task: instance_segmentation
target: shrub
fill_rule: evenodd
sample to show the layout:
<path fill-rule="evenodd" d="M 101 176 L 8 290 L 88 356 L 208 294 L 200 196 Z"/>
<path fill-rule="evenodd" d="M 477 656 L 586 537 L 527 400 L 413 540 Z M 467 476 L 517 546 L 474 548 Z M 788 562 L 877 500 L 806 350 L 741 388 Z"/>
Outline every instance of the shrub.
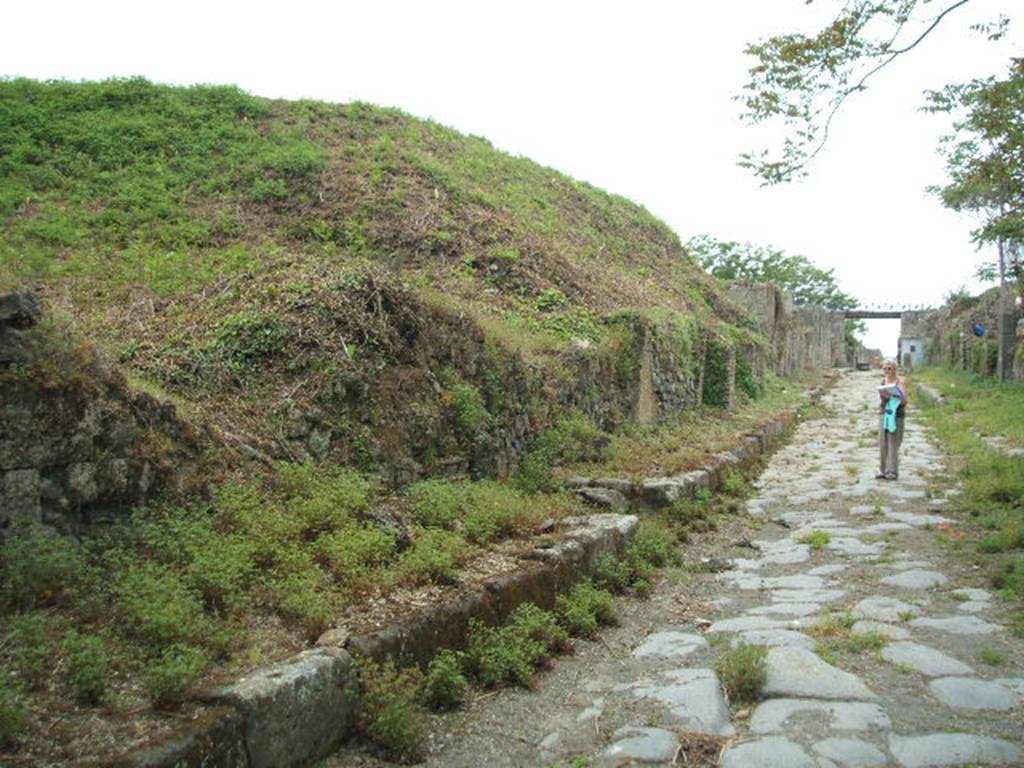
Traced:
<path fill-rule="evenodd" d="M 627 548 L 625 555 L 627 560 L 655 567 L 660 567 L 677 562 L 679 558 L 675 545 L 676 539 L 675 535 L 668 526 L 663 523 L 653 520 L 644 520 L 638 527 L 634 536 Z"/>
<path fill-rule="evenodd" d="M 0 586 L 3 602 L 17 610 L 25 610 L 58 603 L 70 585 L 74 584 L 81 569 L 81 555 L 68 540 L 45 533 L 38 525 L 21 525 L 9 532 L 3 545 L 0 560 Z"/>
<path fill-rule="evenodd" d="M 0 747 L 7 747 L 14 743 L 17 737 L 23 730 L 27 721 L 28 713 L 21 695 L 17 691 L 4 676 L 0 676 Z"/>
<path fill-rule="evenodd" d="M 545 650 L 544 657 L 537 662 L 541 661 L 550 654 L 566 652 L 570 647 L 569 636 L 567 632 L 559 623 L 554 614 L 530 603 L 525 603 L 516 608 L 509 618 L 507 629 L 508 634 L 512 637 L 520 637 L 541 643 Z"/>
<path fill-rule="evenodd" d="M 608 435 L 599 429 L 590 418 L 582 414 L 574 414 L 563 418 L 532 441 L 517 476 L 518 485 L 528 491 L 537 492 L 556 490 L 557 485 L 552 474 L 552 467 L 562 463 L 576 463 L 600 460 L 605 456 L 609 442 Z"/>
<path fill-rule="evenodd" d="M 52 659 L 46 633 L 46 619 L 41 613 L 20 615 L 12 620 L 7 636 L 7 641 L 12 646 L 14 665 L 20 678 L 31 687 L 39 686 L 48 673 Z"/>
<path fill-rule="evenodd" d="M 192 685 L 198 680 L 205 670 L 208 663 L 207 656 L 199 649 L 191 645 L 175 644 L 165 649 L 156 661 L 152 662 L 147 668 L 144 674 L 144 685 L 153 705 L 159 708 L 174 709 L 180 706 Z"/>
<path fill-rule="evenodd" d="M 469 548 L 463 538 L 455 533 L 438 529 L 421 528 L 415 531 L 415 538 L 411 547 L 401 554 L 395 570 L 398 579 L 409 585 L 417 585 L 429 583 L 448 584 L 457 582 L 457 567 L 468 554 Z"/>
<path fill-rule="evenodd" d="M 757 701 L 766 682 L 767 670 L 765 660 L 767 649 L 760 646 L 741 644 L 722 653 L 717 660 L 715 666 L 730 700 L 737 703 L 752 703 Z"/>
<path fill-rule="evenodd" d="M 421 754 L 424 728 L 423 717 L 418 704 L 422 677 L 418 669 L 412 667 L 398 672 L 390 661 L 382 662 L 365 661 L 360 663 L 360 680 L 362 688 L 362 699 L 360 705 L 360 716 L 363 728 L 368 737 L 393 760 L 415 762 Z"/>
<path fill-rule="evenodd" d="M 365 587 L 372 578 L 373 568 L 384 564 L 394 557 L 396 545 L 394 535 L 371 525 L 351 525 L 345 528 L 328 534 L 319 538 L 316 543 L 316 548 L 335 580 L 346 590 L 357 590 Z"/>
<path fill-rule="evenodd" d="M 322 590 L 325 574 L 313 565 L 306 569 L 290 573 L 272 583 L 271 591 L 277 609 L 287 621 L 297 625 L 309 640 L 314 640 L 327 629 L 334 617 L 333 605 L 329 595 Z"/>
<path fill-rule="evenodd" d="M 542 641 L 510 632 L 506 627 L 500 628 L 489 627 L 471 619 L 465 660 L 467 669 L 484 687 L 493 687 L 504 684 L 528 687 L 532 685 L 536 667 L 547 655 L 546 644 Z"/>
<path fill-rule="evenodd" d="M 428 706 L 436 710 L 446 710 L 458 708 L 464 701 L 468 685 L 467 680 L 461 669 L 460 654 L 448 650 L 440 652 L 430 663 L 425 683 L 424 697 Z"/>
<path fill-rule="evenodd" d="M 414 519 L 420 524 L 429 527 L 460 528 L 469 540 L 483 544 L 516 534 L 530 527 L 539 514 L 538 505 L 514 487 L 492 480 L 483 480 L 475 482 L 450 482 L 431 480 L 415 484 L 408 490 L 413 506 Z"/>
<path fill-rule="evenodd" d="M 588 581 L 580 581 L 567 595 L 559 596 L 556 601 L 556 611 L 560 621 L 571 636 L 592 638 L 600 625 L 615 625 L 617 621 L 613 596 L 609 592 L 598 588 Z"/>
<path fill-rule="evenodd" d="M 594 584 L 613 593 L 621 594 L 634 584 L 636 576 L 626 560 L 618 558 L 611 554 L 607 554 L 600 557 L 595 565 L 593 577 Z"/>
<path fill-rule="evenodd" d="M 284 490 L 290 497 L 287 505 L 290 512 L 300 519 L 307 534 L 341 529 L 351 524 L 355 515 L 368 509 L 374 494 L 374 485 L 369 479 L 357 472 L 346 468 L 328 468 L 307 464 L 280 465 L 280 474 L 284 484 Z"/>
<path fill-rule="evenodd" d="M 176 643 L 198 640 L 210 629 L 210 620 L 205 614 L 197 592 L 174 570 L 156 563 L 147 562 L 130 565 L 117 581 L 114 590 L 126 629 L 157 650 Z"/>
<path fill-rule="evenodd" d="M 70 630 L 65 636 L 61 649 L 67 660 L 69 673 L 69 680 L 78 703 L 87 705 L 98 703 L 103 697 L 107 689 L 109 681 L 109 661 L 103 641 L 100 637 L 80 634 L 75 630 Z"/>

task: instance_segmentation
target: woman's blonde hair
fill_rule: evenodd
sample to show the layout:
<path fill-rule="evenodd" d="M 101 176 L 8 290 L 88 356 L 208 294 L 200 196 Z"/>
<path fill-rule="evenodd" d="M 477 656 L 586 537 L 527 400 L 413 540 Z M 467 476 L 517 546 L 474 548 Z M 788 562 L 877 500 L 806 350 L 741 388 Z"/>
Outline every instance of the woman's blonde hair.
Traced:
<path fill-rule="evenodd" d="M 893 370 L 898 370 L 898 364 L 896 360 L 892 358 L 887 358 L 882 361 L 882 367 L 883 369 L 888 366 L 892 366 Z"/>

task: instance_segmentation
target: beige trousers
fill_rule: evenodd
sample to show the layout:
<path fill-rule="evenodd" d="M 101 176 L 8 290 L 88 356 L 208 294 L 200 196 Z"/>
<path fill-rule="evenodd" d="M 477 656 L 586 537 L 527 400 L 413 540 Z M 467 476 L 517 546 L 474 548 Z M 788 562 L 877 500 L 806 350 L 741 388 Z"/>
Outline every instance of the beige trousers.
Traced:
<path fill-rule="evenodd" d="M 893 432 L 887 432 L 884 428 L 884 414 L 879 424 L 880 473 L 891 479 L 897 479 L 899 471 L 899 459 L 898 454 L 903 438 L 905 418 L 896 418 L 897 429 Z"/>

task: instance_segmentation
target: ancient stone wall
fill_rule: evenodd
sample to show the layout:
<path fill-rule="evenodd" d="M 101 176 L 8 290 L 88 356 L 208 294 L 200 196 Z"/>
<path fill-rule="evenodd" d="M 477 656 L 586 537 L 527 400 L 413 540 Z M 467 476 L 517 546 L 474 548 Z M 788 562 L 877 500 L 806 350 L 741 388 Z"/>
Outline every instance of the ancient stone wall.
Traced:
<path fill-rule="evenodd" d="M 901 337 L 924 338 L 927 363 L 974 371 L 981 375 L 995 376 L 998 354 L 999 312 L 998 289 L 992 289 L 976 297 L 961 297 L 937 310 L 904 313 L 901 323 Z M 1024 313 L 1017 306 L 1007 321 L 1012 332 L 1007 369 L 1011 380 L 1024 381 Z"/>
<path fill-rule="evenodd" d="M 843 313 L 831 311 L 821 307 L 802 305 L 795 306 L 790 295 L 773 284 L 735 282 L 730 285 L 730 298 L 754 316 L 763 333 L 771 338 L 774 351 L 773 369 L 783 377 L 808 368 L 825 368 L 849 365 L 845 334 L 845 319 Z"/>
<path fill-rule="evenodd" d="M 197 434 L 178 419 L 173 405 L 162 403 L 144 392 L 131 392 L 123 379 L 96 353 L 38 325 L 39 313 L 16 316 L 9 312 L 0 322 L 0 442 L 0 532 L 19 521 L 41 523 L 63 533 L 80 533 L 128 508 L 144 503 L 155 490 L 182 477 L 198 453 Z M 34 299 L 21 299 L 22 306 L 32 306 Z M 15 306 L 8 296 L 4 306 Z"/>

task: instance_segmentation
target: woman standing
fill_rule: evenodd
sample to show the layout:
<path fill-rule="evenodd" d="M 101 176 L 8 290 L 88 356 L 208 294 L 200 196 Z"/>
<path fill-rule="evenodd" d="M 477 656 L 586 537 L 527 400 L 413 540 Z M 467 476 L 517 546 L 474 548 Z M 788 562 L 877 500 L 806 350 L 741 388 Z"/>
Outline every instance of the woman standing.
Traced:
<path fill-rule="evenodd" d="M 906 381 L 897 375 L 897 368 L 895 360 L 889 359 L 883 362 L 883 384 L 879 387 L 880 403 L 880 422 L 879 435 L 880 457 L 880 469 L 876 479 L 898 480 L 898 453 L 903 437 L 906 406 L 908 394 Z"/>

